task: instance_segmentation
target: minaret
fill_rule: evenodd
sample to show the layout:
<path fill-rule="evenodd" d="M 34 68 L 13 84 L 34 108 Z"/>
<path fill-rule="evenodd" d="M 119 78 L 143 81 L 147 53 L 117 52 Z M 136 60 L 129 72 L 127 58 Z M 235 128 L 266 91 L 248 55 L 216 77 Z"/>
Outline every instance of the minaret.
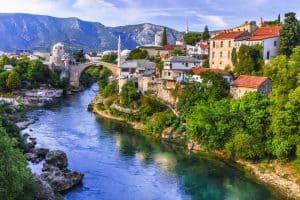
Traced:
<path fill-rule="evenodd" d="M 189 33 L 189 28 L 188 19 L 186 22 L 186 32 L 185 30 L 186 34 Z"/>
<path fill-rule="evenodd" d="M 121 39 L 119 34 L 118 43 L 118 61 L 117 65 L 118 63 L 119 73 L 119 77 L 121 74 L 121 68 L 120 70 L 121 64 Z"/>

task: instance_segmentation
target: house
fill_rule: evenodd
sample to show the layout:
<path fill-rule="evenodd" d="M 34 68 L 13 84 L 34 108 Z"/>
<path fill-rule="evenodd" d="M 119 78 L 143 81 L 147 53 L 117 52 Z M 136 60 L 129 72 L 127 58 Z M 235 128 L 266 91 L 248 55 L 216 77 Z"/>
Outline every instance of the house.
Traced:
<path fill-rule="evenodd" d="M 258 29 L 258 27 L 255 21 L 250 21 L 252 22 L 245 21 L 245 23 L 243 24 L 230 29 L 229 31 L 249 31 L 247 32 L 252 33 Z"/>
<path fill-rule="evenodd" d="M 202 82 L 201 73 L 206 72 L 210 72 L 221 75 L 224 79 L 224 80 L 230 84 L 233 82 L 233 78 L 232 75 L 221 69 L 204 68 L 194 68 L 193 70 L 193 74 L 191 78 L 191 81 L 196 82 L 202 83 L 200 82 Z"/>
<path fill-rule="evenodd" d="M 234 81 L 230 88 L 230 93 L 233 98 L 236 99 L 240 98 L 249 92 L 258 92 L 263 94 L 267 96 L 271 91 L 272 87 L 270 79 L 267 77 L 251 76 L 241 75 Z"/>
<path fill-rule="evenodd" d="M 147 60 L 143 59 L 139 59 L 135 60 L 130 60 L 125 62 L 120 65 L 120 77 L 126 77 L 124 78 L 132 77 L 140 75 L 148 76 L 154 74 L 155 72 L 155 68 L 156 64 Z"/>
<path fill-rule="evenodd" d="M 164 67 L 162 71 L 162 79 L 166 81 L 166 84 L 165 84 L 167 88 L 174 88 L 176 84 L 177 83 L 181 82 L 187 79 L 188 75 L 188 74 L 193 68 L 201 66 L 200 65 L 200 60 L 197 59 L 192 57 L 186 56 L 174 56 L 164 61 Z"/>
<path fill-rule="evenodd" d="M 209 54 L 209 49 L 210 47 L 209 42 L 205 41 L 207 42 L 200 41 L 202 42 L 195 43 L 197 44 L 195 46 L 189 45 L 186 46 L 188 56 L 189 55 L 194 56 L 200 59 L 204 57 L 204 56 L 208 56 Z"/>
<path fill-rule="evenodd" d="M 170 45 L 167 45 L 157 48 L 158 54 L 163 60 L 167 59 L 171 56 L 171 52 L 174 50 L 181 50 L 183 54 L 184 53 L 186 52 L 186 46 L 182 45 L 174 45 L 168 44 Z"/>
<path fill-rule="evenodd" d="M 233 48 L 236 48 L 234 44 L 236 40 L 243 40 L 241 39 L 246 38 L 251 34 L 247 31 L 223 31 L 225 32 L 218 33 L 211 38 L 210 47 L 210 66 L 211 68 L 222 69 L 228 68 L 233 69 L 233 65 L 231 59 L 231 55 Z"/>
<path fill-rule="evenodd" d="M 267 26 L 265 27 L 261 27 L 256 30 L 251 36 L 242 40 L 238 41 L 235 42 L 235 47 L 239 48 L 242 45 L 250 45 L 248 46 L 256 45 L 258 44 L 262 46 L 263 50 L 263 58 L 266 62 L 278 55 L 279 39 L 279 33 L 281 29 L 281 26 Z"/>
<path fill-rule="evenodd" d="M 9 71 L 13 69 L 13 66 L 11 65 L 4 65 L 3 69 L 6 71 Z"/>

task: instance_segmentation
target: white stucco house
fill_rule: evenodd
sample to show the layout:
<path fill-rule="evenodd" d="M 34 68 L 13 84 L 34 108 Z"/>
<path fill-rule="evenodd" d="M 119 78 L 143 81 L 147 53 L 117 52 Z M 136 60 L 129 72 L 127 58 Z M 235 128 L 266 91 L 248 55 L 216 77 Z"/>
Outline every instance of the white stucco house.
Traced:
<path fill-rule="evenodd" d="M 147 76 L 152 75 L 155 73 L 155 63 L 144 59 L 140 59 L 136 60 L 130 60 L 125 62 L 120 65 L 120 77 L 126 77 L 124 78 L 131 77 L 141 75 Z"/>
<path fill-rule="evenodd" d="M 266 62 L 270 60 L 278 55 L 279 39 L 279 33 L 281 29 L 281 26 L 267 26 L 265 27 L 261 27 L 256 30 L 251 36 L 246 39 L 244 39 L 239 41 L 235 41 L 235 47 L 239 47 L 242 45 L 254 45 L 259 44 L 262 46 L 263 50 L 263 58 Z"/>

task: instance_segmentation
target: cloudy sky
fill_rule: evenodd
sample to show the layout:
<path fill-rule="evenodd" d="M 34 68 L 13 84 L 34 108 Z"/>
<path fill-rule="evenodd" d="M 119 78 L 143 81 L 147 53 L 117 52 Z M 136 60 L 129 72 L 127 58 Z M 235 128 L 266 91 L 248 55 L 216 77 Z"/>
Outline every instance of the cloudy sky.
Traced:
<path fill-rule="evenodd" d="M 107 26 L 115 26 L 148 22 L 168 26 L 183 31 L 187 20 L 192 31 L 202 31 L 204 26 L 207 24 L 211 30 L 222 29 L 237 25 L 247 20 L 254 20 L 258 21 L 260 17 L 269 20 L 276 19 L 280 12 L 282 16 L 287 12 L 291 11 L 296 12 L 300 19 L 300 0 L 0 0 L 0 12 L 7 13 L 28 13 L 48 15 L 59 17 L 77 17 L 86 20 L 100 22 Z"/>

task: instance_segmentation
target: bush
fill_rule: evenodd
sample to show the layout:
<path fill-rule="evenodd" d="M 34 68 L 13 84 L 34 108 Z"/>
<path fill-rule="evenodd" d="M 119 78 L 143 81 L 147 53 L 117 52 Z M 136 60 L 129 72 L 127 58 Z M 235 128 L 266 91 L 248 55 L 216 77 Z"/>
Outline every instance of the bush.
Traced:
<path fill-rule="evenodd" d="M 137 90 L 133 81 L 127 81 L 122 87 L 120 95 L 121 99 L 121 105 L 125 107 L 130 107 L 133 102 L 139 99 L 140 95 L 137 91 Z"/>
<path fill-rule="evenodd" d="M 243 133 L 237 133 L 233 138 L 233 139 L 228 142 L 225 146 L 225 150 L 227 154 L 228 155 L 234 158 L 247 159 L 258 159 L 263 157 L 262 150 L 262 145 L 261 145 L 258 140 L 257 142 L 253 136 Z"/>
<path fill-rule="evenodd" d="M 101 90 L 100 92 L 102 96 L 106 98 L 110 96 L 112 96 L 118 94 L 118 88 L 117 83 L 118 82 L 114 81 L 113 82 L 107 85 L 102 89 Z"/>
<path fill-rule="evenodd" d="M 171 126 L 175 123 L 176 123 L 177 118 L 176 117 L 172 112 L 168 111 L 164 112 L 154 113 L 147 125 L 148 130 L 154 133 L 159 133 L 163 131 L 166 128 Z"/>
<path fill-rule="evenodd" d="M 166 110 L 167 108 L 167 107 L 154 97 L 142 96 L 141 101 L 141 105 L 139 108 L 139 112 L 138 110 L 140 120 L 143 122 L 148 121 L 146 120 L 154 114 L 154 113 L 158 112 L 162 112 Z"/>

